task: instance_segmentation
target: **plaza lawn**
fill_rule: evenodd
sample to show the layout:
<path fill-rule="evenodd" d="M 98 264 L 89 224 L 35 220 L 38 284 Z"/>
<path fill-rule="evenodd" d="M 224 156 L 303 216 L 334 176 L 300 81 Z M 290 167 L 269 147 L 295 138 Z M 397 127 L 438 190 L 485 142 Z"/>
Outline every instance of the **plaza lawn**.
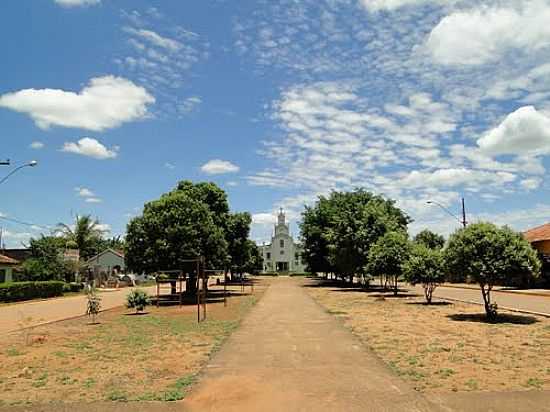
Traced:
<path fill-rule="evenodd" d="M 240 295 L 240 285 L 229 288 L 234 295 L 228 299 L 228 305 L 225 309 L 222 298 L 208 305 L 207 321 L 197 325 L 196 306 L 148 307 L 146 315 L 130 315 L 134 311 L 119 308 L 102 313 L 98 318 L 99 324 L 91 326 L 89 319 L 85 317 L 37 327 L 30 332 L 18 332 L 0 338 L 0 394 L 0 406 L 60 402 L 86 402 L 103 400 L 120 401 L 136 401 L 147 400 L 170 401 L 182 399 L 197 375 L 212 354 L 238 325 L 241 319 L 263 292 L 264 286 L 256 285 L 254 295 Z M 251 293 L 247 286 L 246 293 Z"/>
<path fill-rule="evenodd" d="M 329 286 L 323 287 L 306 287 L 307 292 L 328 311 L 341 319 L 347 327 L 369 347 L 399 375 L 420 391 L 429 393 L 456 391 L 498 391 L 540 389 L 550 390 L 550 319 L 502 312 L 502 321 L 494 324 L 485 323 L 483 307 L 461 303 L 449 304 L 443 302 L 430 306 L 423 304 L 423 296 L 407 295 L 395 298 L 388 293 L 382 301 L 379 293 Z"/>

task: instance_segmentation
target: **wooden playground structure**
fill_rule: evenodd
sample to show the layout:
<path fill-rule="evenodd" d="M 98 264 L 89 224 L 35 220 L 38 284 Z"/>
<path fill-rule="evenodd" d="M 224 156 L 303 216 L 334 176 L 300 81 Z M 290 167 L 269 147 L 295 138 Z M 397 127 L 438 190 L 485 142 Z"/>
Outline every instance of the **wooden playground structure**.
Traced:
<path fill-rule="evenodd" d="M 197 319 L 198 323 L 205 321 L 207 317 L 208 283 L 210 275 L 223 274 L 223 295 L 224 307 L 227 307 L 227 273 L 222 269 L 205 269 L 205 258 L 200 256 L 193 259 L 187 259 L 180 262 L 188 268 L 180 270 L 168 270 L 156 272 L 156 304 L 158 308 L 161 302 L 171 304 L 175 304 L 184 305 L 185 294 L 189 291 L 195 289 L 196 293 Z M 245 278 L 240 278 L 241 293 L 245 293 L 245 287 L 248 283 Z M 250 283 L 252 294 L 254 291 L 254 281 Z M 169 294 L 161 292 L 167 289 L 171 290 Z"/>

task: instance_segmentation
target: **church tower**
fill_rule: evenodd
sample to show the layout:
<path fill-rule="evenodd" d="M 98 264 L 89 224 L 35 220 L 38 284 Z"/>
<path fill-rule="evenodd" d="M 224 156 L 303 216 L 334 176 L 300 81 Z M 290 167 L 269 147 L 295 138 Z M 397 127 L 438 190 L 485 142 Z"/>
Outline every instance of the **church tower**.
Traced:
<path fill-rule="evenodd" d="M 278 216 L 277 223 L 275 226 L 275 237 L 282 235 L 284 235 L 288 236 L 289 234 L 289 226 L 286 222 L 286 217 L 284 212 L 282 208 L 281 208 L 279 213 Z"/>

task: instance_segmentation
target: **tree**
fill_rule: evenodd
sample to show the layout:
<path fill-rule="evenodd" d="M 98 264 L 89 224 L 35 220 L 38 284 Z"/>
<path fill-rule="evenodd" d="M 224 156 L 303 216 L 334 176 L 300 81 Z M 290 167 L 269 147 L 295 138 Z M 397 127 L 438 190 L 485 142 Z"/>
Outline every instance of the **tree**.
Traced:
<path fill-rule="evenodd" d="M 409 259 L 410 247 L 406 232 L 402 231 L 392 231 L 387 233 L 380 237 L 370 249 L 368 257 L 368 263 L 365 269 L 370 276 L 384 276 L 390 279 L 394 290 L 394 295 L 398 294 L 398 282 L 403 273 L 403 265 Z"/>
<path fill-rule="evenodd" d="M 126 245 L 126 262 L 129 269 L 141 273 L 151 273 L 161 270 L 178 270 L 187 269 L 191 277 L 188 286 L 188 292 L 194 293 L 197 273 L 194 266 L 185 261 L 201 256 L 205 258 L 206 267 L 211 268 L 223 267 L 227 254 L 227 245 L 223 229 L 215 224 L 214 217 L 207 204 L 180 191 L 176 190 L 162 196 L 157 200 L 147 203 L 144 208 L 143 215 L 135 218 L 130 221 L 127 228 Z"/>
<path fill-rule="evenodd" d="M 370 248 L 385 232 L 405 229 L 410 220 L 399 208 L 395 207 L 394 202 L 361 189 L 357 189 L 351 192 L 333 192 L 328 198 L 321 196 L 314 207 L 306 208 L 304 212 L 301 227 L 304 250 L 303 257 L 310 271 L 335 272 L 337 276 L 343 279 L 347 277 L 352 281 L 355 275 L 363 276 Z"/>
<path fill-rule="evenodd" d="M 126 304 L 127 308 L 134 308 L 136 311 L 136 313 L 143 312 L 146 306 L 151 304 L 149 295 L 144 290 L 138 289 L 134 289 L 128 294 L 126 298 L 127 302 Z"/>
<path fill-rule="evenodd" d="M 249 273 L 253 275 L 257 275 L 259 273 L 263 270 L 263 258 L 260 249 L 254 241 L 247 239 L 244 248 L 246 252 L 246 259 L 243 268 L 244 272 Z"/>
<path fill-rule="evenodd" d="M 101 239 L 105 231 L 100 225 L 99 221 L 92 218 L 91 215 L 84 215 L 82 216 L 76 215 L 74 225 L 69 225 L 62 223 L 58 223 L 58 232 L 61 233 L 67 242 L 71 242 L 71 246 L 79 249 L 80 257 L 81 259 L 86 260 L 97 254 L 96 246 L 99 239 Z"/>
<path fill-rule="evenodd" d="M 229 261 L 229 265 L 232 271 L 232 276 L 234 271 L 240 275 L 242 275 L 244 268 L 250 257 L 250 245 L 248 242 L 248 238 L 252 221 L 251 215 L 246 212 L 242 213 L 227 214 L 226 232 L 225 237 L 228 244 Z"/>
<path fill-rule="evenodd" d="M 408 261 L 405 262 L 403 266 L 404 277 L 406 281 L 413 285 L 420 284 L 423 286 L 425 297 L 428 304 L 431 304 L 434 290 L 445 280 L 445 270 L 443 256 L 441 250 L 436 248 L 431 248 L 421 243 L 417 243 L 412 247 Z"/>
<path fill-rule="evenodd" d="M 504 283 L 509 277 L 525 274 L 536 277 L 540 275 L 541 265 L 536 253 L 525 239 L 519 234 L 506 227 L 500 228 L 490 223 L 476 223 L 455 232 L 450 238 L 444 253 L 447 269 L 449 273 L 462 270 L 464 274 L 479 284 L 483 297 L 485 310 L 489 320 L 495 320 L 497 316 L 497 305 L 491 302 L 491 292 L 495 284 Z"/>
<path fill-rule="evenodd" d="M 429 248 L 434 249 L 442 249 L 445 243 L 445 239 L 443 236 L 426 229 L 418 233 L 414 238 L 414 243 L 422 244 Z"/>
<path fill-rule="evenodd" d="M 39 239 L 30 238 L 29 247 L 32 256 L 24 262 L 22 266 L 22 275 L 18 275 L 18 280 L 38 281 L 61 280 L 71 280 L 70 276 L 75 273 L 71 269 L 70 265 L 63 261 L 63 254 L 65 242 L 62 238 L 51 236 L 46 236 L 42 235 Z"/>

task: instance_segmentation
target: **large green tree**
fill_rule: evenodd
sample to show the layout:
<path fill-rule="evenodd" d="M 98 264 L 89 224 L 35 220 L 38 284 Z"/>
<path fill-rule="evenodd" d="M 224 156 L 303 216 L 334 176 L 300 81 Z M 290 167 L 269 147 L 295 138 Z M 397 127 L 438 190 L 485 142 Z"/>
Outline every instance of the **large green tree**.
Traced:
<path fill-rule="evenodd" d="M 410 244 L 406 232 L 402 231 L 390 231 L 380 237 L 370 249 L 368 256 L 368 262 L 365 269 L 369 276 L 376 277 L 385 277 L 391 280 L 391 284 L 396 296 L 398 292 L 398 282 L 403 274 L 403 267 L 409 258 L 410 250 Z"/>
<path fill-rule="evenodd" d="M 444 252 L 448 272 L 461 271 L 480 286 L 487 316 L 491 321 L 497 317 L 497 306 L 491 300 L 491 292 L 494 285 L 506 282 L 508 278 L 524 274 L 535 277 L 540 276 L 541 264 L 536 252 L 526 240 L 519 234 L 506 227 L 501 228 L 491 223 L 476 223 L 455 232 L 450 238 Z"/>
<path fill-rule="evenodd" d="M 250 254 L 248 239 L 250 230 L 250 226 L 252 222 L 251 215 L 246 212 L 241 213 L 227 214 L 226 231 L 226 240 L 228 244 L 229 262 L 229 266 L 233 275 L 235 273 L 242 275 L 245 265 L 248 261 Z"/>
<path fill-rule="evenodd" d="M 333 272 L 341 278 L 348 278 L 352 281 L 354 276 L 365 276 L 364 269 L 368 261 L 368 254 L 371 247 L 379 238 L 389 231 L 404 230 L 410 220 L 392 201 L 371 193 L 362 189 L 357 189 L 351 192 L 333 192 L 328 198 L 321 196 L 314 206 L 305 209 L 301 226 L 302 237 L 304 244 L 303 258 L 311 271 Z"/>

